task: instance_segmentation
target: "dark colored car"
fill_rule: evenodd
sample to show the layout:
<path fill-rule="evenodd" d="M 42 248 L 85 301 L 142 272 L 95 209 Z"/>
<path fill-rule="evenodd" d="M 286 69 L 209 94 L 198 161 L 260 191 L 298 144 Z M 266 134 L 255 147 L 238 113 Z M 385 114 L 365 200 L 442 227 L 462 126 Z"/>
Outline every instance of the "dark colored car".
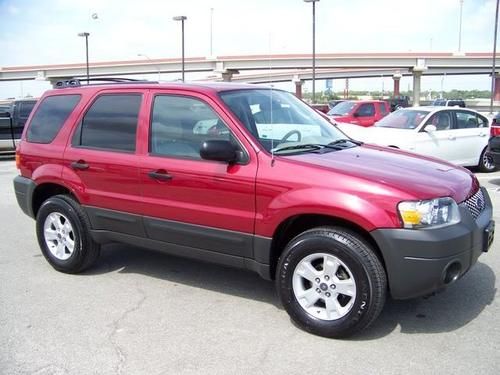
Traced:
<path fill-rule="evenodd" d="M 347 100 L 343 99 L 345 100 L 338 99 L 340 100 L 332 100 L 328 101 L 328 105 L 330 110 L 338 104 L 343 102 Z"/>
<path fill-rule="evenodd" d="M 487 156 L 490 157 L 497 168 L 500 168 L 500 112 L 497 112 L 493 118 L 491 123 L 490 130 L 490 138 L 488 144 L 488 149 Z"/>
<path fill-rule="evenodd" d="M 10 105 L 3 105 L 0 109 L 0 153 L 10 153 L 14 151 L 23 131 L 26 122 L 37 101 L 34 99 L 21 99 L 13 101 Z"/>
<path fill-rule="evenodd" d="M 409 107 L 409 97 L 407 96 L 395 96 L 387 100 L 389 104 L 391 112 L 393 112 L 396 110 Z"/>
<path fill-rule="evenodd" d="M 36 231 L 41 251 L 52 267 L 64 273 L 78 273 L 92 266 L 98 257 L 102 243 L 117 242 L 254 271 L 266 279 L 274 280 L 282 303 L 294 321 L 306 331 L 329 337 L 345 337 L 369 326 L 381 312 L 388 292 L 396 299 L 414 298 L 450 285 L 466 273 L 491 244 L 494 234 L 491 199 L 471 172 L 448 163 L 394 149 L 362 144 L 349 138 L 289 92 L 252 85 L 221 84 L 150 83 L 146 82 L 68 87 L 46 91 L 35 108 L 17 150 L 16 163 L 20 172 L 13 184 L 20 209 L 36 220 Z"/>
<path fill-rule="evenodd" d="M 450 99 L 452 100 L 444 99 L 437 99 L 432 102 L 432 106 L 445 106 L 458 107 L 465 108 L 466 106 L 465 101 L 461 99 Z"/>

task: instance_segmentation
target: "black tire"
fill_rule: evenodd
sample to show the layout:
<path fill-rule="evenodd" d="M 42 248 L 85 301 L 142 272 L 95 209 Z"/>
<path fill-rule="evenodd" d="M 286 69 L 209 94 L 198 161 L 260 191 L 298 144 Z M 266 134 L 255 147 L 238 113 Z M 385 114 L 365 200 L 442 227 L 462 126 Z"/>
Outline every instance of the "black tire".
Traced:
<path fill-rule="evenodd" d="M 331 338 L 341 338 L 349 336 L 369 326 L 378 316 L 382 310 L 385 302 L 387 287 L 386 274 L 380 260 L 367 243 L 355 233 L 340 227 L 321 227 L 306 231 L 290 241 L 283 252 L 278 262 L 276 280 L 277 290 L 284 307 L 292 319 L 303 329 L 314 334 Z M 332 320 L 324 320 L 312 315 L 303 308 L 297 299 L 293 290 L 293 275 L 297 265 L 305 258 L 318 253 L 324 253 L 334 256 L 347 266 L 355 281 L 356 296 L 349 311 L 342 317 Z"/>
<path fill-rule="evenodd" d="M 79 204 L 72 198 L 66 195 L 56 195 L 46 200 L 41 206 L 37 214 L 36 221 L 36 229 L 38 241 L 43 255 L 52 267 L 61 272 L 74 274 L 81 272 L 90 267 L 97 259 L 100 253 L 100 246 L 91 238 L 89 229 L 91 228 L 89 221 L 85 213 Z M 74 246 L 73 251 L 68 259 L 62 260 L 55 256 L 49 249 L 45 239 L 44 226 L 47 217 L 53 213 L 60 214 L 69 220 L 73 230 L 74 242 Z"/>
<path fill-rule="evenodd" d="M 493 158 L 487 154 L 487 147 L 486 147 L 481 154 L 479 162 L 478 167 L 481 172 L 488 173 L 493 172 L 497 169 L 493 161 Z M 488 158 L 488 160 L 485 159 Z"/>

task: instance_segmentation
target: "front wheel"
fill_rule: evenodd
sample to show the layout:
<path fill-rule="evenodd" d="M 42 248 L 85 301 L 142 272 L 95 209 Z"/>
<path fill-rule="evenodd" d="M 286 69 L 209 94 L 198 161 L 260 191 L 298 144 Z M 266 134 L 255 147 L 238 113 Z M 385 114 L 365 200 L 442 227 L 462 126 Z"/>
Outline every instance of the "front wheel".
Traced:
<path fill-rule="evenodd" d="M 487 173 L 495 171 L 496 169 L 493 159 L 487 152 L 487 148 L 485 148 L 481 154 L 479 163 L 478 167 L 481 172 L 483 172 Z"/>
<path fill-rule="evenodd" d="M 277 287 L 280 298 L 287 312 L 298 325 L 305 330 L 321 336 L 336 338 L 349 336 L 369 326 L 379 315 L 384 305 L 387 286 L 385 271 L 380 261 L 369 245 L 358 235 L 342 228 L 330 227 L 322 227 L 307 231 L 294 238 L 286 247 L 279 261 L 277 271 Z"/>

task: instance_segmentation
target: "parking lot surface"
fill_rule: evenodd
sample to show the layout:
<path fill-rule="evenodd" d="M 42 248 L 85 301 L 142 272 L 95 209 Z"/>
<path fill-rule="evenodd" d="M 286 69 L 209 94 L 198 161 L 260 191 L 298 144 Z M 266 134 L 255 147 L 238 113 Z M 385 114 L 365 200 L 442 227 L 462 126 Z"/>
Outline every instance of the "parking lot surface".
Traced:
<path fill-rule="evenodd" d="M 482 255 L 468 274 L 445 291 L 435 296 L 407 301 L 388 300 L 380 317 L 368 330 L 348 340 L 334 340 L 313 336 L 295 327 L 281 307 L 272 283 L 261 279 L 255 274 L 175 257 L 121 245 L 106 245 L 96 266 L 82 275 L 67 275 L 54 271 L 41 255 L 35 236 L 34 221 L 20 211 L 13 192 L 12 179 L 17 174 L 13 160 L 2 160 L 0 168 L 0 374 L 319 374 L 406 374 L 411 373 L 500 374 L 500 307 L 497 276 L 500 269 L 500 230 L 489 253 Z M 495 207 L 494 218 L 500 227 L 500 171 L 490 174 L 478 174 L 481 184 L 487 187 Z"/>

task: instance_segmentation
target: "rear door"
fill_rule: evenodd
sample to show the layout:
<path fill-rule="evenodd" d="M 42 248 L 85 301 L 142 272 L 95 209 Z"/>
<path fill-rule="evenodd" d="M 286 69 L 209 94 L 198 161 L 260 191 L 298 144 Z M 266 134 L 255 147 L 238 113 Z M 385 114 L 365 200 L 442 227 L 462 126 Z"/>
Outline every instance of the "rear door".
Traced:
<path fill-rule="evenodd" d="M 466 110 L 457 110 L 452 112 L 454 116 L 454 135 L 456 139 L 455 141 L 460 151 L 457 163 L 461 165 L 474 166 L 478 164 L 482 152 L 487 145 L 489 132 L 488 121 L 485 117 L 474 112 Z"/>
<path fill-rule="evenodd" d="M 221 107 L 209 98 L 197 93 L 177 91 L 158 91 L 153 94 L 151 101 L 151 116 L 148 129 L 144 129 L 144 154 L 141 162 L 140 171 L 144 201 L 144 223 L 148 236 L 153 239 L 185 247 L 187 251 L 194 248 L 241 257 L 250 257 L 252 252 L 255 212 L 255 181 L 257 169 L 257 161 L 252 149 Z M 202 160 L 199 153 L 201 142 L 209 139 L 230 140 L 239 148 L 247 160 L 243 163 L 229 165 L 223 162 Z"/>
<path fill-rule="evenodd" d="M 141 90 L 120 90 L 119 92 L 107 91 L 99 93 L 92 99 L 82 115 L 64 155 L 66 166 L 63 179 L 69 182 L 77 192 L 80 201 L 88 213 L 93 229 L 106 229 L 127 234 L 140 236 L 144 234 L 141 215 L 142 204 L 141 200 L 138 161 L 136 153 L 136 136 L 139 118 L 143 110 L 142 105 L 144 94 Z"/>

